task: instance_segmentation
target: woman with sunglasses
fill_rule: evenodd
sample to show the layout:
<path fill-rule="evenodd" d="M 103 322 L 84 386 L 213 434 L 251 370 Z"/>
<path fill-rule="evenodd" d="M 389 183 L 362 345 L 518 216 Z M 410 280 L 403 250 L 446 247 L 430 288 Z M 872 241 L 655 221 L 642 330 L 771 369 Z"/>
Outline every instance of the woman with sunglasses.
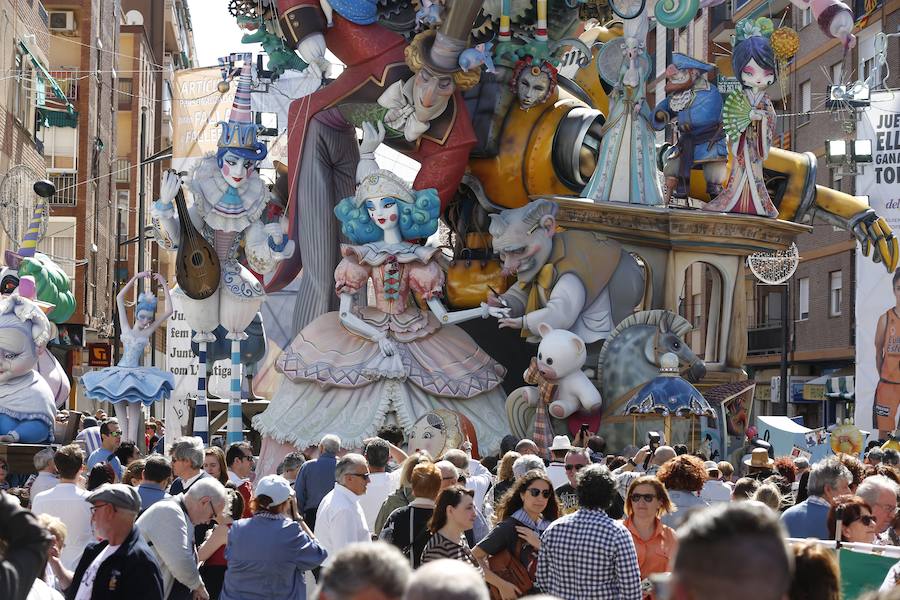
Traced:
<path fill-rule="evenodd" d="M 840 536 L 840 541 L 873 544 L 878 532 L 878 528 L 870 506 L 861 498 L 857 496 L 846 495 L 836 498 L 829 511 L 827 518 L 828 531 L 831 539 L 836 539 L 838 519 L 841 523 Z"/>
<path fill-rule="evenodd" d="M 437 499 L 436 505 L 429 524 L 429 530 L 432 535 L 422 552 L 421 565 L 439 559 L 452 559 L 467 562 L 482 572 L 479 562 L 475 559 L 465 536 L 465 531 L 473 528 L 476 518 L 474 500 L 474 492 L 459 485 L 453 485 L 441 491 Z"/>
<path fill-rule="evenodd" d="M 522 589 L 489 570 L 488 559 L 506 550 L 525 568 L 533 584 L 538 550 L 541 544 L 540 537 L 544 530 L 559 516 L 560 508 L 550 480 L 546 473 L 539 470 L 531 470 L 518 480 L 500 501 L 496 513 L 498 524 L 476 547 L 473 553 L 484 569 L 486 582 L 495 588 L 504 600 L 517 598 L 534 591 L 532 587 Z"/>
<path fill-rule="evenodd" d="M 667 572 L 670 557 L 674 554 L 677 544 L 676 536 L 673 529 L 662 523 L 661 516 L 670 512 L 673 506 L 664 485 L 655 476 L 642 476 L 632 481 L 625 499 L 625 515 L 624 524 L 632 535 L 637 555 L 641 579 L 645 581 L 651 574 Z"/>

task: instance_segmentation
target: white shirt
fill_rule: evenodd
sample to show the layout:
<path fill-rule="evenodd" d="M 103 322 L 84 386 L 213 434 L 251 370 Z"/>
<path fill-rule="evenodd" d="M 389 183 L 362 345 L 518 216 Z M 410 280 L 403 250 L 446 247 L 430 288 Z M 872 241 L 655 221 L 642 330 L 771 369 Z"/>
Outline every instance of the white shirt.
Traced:
<path fill-rule="evenodd" d="M 371 531 L 372 531 L 379 512 L 382 506 L 390 494 L 396 491 L 399 486 L 399 470 L 391 473 L 370 473 L 370 479 L 365 494 L 359 498 L 359 503 L 363 510 L 368 525 Z M 397 472 L 397 476 L 393 475 Z"/>
<path fill-rule="evenodd" d="M 353 543 L 371 541 L 369 530 L 363 510 L 359 503 L 360 497 L 345 487 L 336 483 L 334 489 L 324 497 L 317 510 L 316 523 L 314 533 L 319 542 L 328 551 L 328 557 L 322 565 L 329 564 L 338 551 Z"/>
<path fill-rule="evenodd" d="M 108 544 L 92 562 L 85 571 L 75 598 L 75 600 L 91 600 L 93 592 L 93 586 L 99 569 L 104 561 L 120 547 L 119 545 L 113 546 Z"/>
<path fill-rule="evenodd" d="M 90 494 L 72 483 L 59 483 L 54 487 L 33 497 L 31 510 L 35 514 L 47 514 L 58 518 L 65 524 L 67 531 L 66 541 L 60 556 L 61 561 L 67 569 L 72 570 L 76 568 L 82 553 L 87 544 L 95 541 L 91 524 L 90 504 L 84 499 Z"/>
<path fill-rule="evenodd" d="M 561 462 L 551 462 L 547 469 L 547 474 L 552 484 L 554 490 L 568 483 L 569 483 L 565 468 L 565 464 Z"/>
<path fill-rule="evenodd" d="M 468 465 L 468 474 L 466 474 L 466 482 L 465 487 L 474 491 L 474 501 L 479 510 L 483 507 L 485 497 L 493 482 L 493 478 L 489 470 L 476 460 L 470 459 Z"/>
<path fill-rule="evenodd" d="M 64 596 L 50 585 L 39 578 L 36 578 L 33 583 L 26 600 L 64 600 Z"/>
<path fill-rule="evenodd" d="M 700 497 L 710 503 L 723 502 L 731 502 L 732 488 L 720 480 L 707 480 L 700 492 Z"/>
<path fill-rule="evenodd" d="M 34 497 L 40 493 L 53 488 L 60 482 L 56 475 L 42 471 L 37 476 L 32 484 L 30 492 L 31 497 Z"/>
<path fill-rule="evenodd" d="M 227 470 L 228 477 L 230 482 L 237 486 L 241 485 L 245 482 L 250 480 L 240 477 L 231 470 Z"/>

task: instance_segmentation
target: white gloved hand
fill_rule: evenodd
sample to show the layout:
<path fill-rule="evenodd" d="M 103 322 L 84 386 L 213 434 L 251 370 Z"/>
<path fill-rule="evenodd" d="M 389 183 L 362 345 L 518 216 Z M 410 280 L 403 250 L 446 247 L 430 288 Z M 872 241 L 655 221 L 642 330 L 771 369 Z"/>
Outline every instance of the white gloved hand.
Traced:
<path fill-rule="evenodd" d="M 361 156 L 365 156 L 373 159 L 375 151 L 383 141 L 385 136 L 385 127 L 383 122 L 378 121 L 377 124 L 370 122 L 363 122 L 362 127 L 363 135 L 359 150 Z"/>
<path fill-rule="evenodd" d="M 161 181 L 159 202 L 164 205 L 171 205 L 182 185 L 182 178 L 178 173 L 168 170 L 163 172 Z"/>

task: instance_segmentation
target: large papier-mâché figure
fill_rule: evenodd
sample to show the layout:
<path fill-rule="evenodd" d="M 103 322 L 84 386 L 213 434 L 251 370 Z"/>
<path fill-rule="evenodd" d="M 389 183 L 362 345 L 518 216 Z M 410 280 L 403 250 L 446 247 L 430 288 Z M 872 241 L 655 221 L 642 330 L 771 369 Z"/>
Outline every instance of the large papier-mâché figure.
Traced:
<path fill-rule="evenodd" d="M 140 442 L 140 407 L 168 398 L 174 386 L 174 379 L 172 374 L 157 368 L 141 366 L 143 355 L 153 333 L 171 316 L 173 309 L 167 283 L 161 275 L 144 272 L 135 275 L 122 289 L 117 296 L 118 309 L 124 353 L 116 366 L 88 372 L 81 378 L 87 397 L 100 401 L 115 403 L 126 441 Z M 166 311 L 157 317 L 157 297 L 151 292 L 145 292 L 139 295 L 135 308 L 135 317 L 133 325 L 128 322 L 125 300 L 139 278 L 155 278 L 166 292 Z"/>
<path fill-rule="evenodd" d="M 153 204 L 153 221 L 159 243 L 166 249 L 175 250 L 182 242 L 192 246 L 201 235 L 211 246 L 221 266 L 216 290 L 206 297 L 190 297 L 182 288 L 186 283 L 180 280 L 173 293 L 191 328 L 197 332 L 192 341 L 200 343 L 200 377 L 198 381 L 198 404 L 205 404 L 206 344 L 216 340 L 215 330 L 220 326 L 227 331 L 225 338 L 232 341 L 232 395 L 229 410 L 229 439 L 235 441 L 242 437 L 240 400 L 241 388 L 241 359 L 240 342 L 247 338 L 246 330 L 253 321 L 265 299 L 265 292 L 254 272 L 263 275 L 271 272 L 279 262 L 293 255 L 294 244 L 286 238 L 287 223 L 283 217 L 267 223 L 265 213 L 272 196 L 257 171 L 257 164 L 268 154 L 265 145 L 257 140 L 257 127 L 250 112 L 251 60 L 246 60 L 242 69 L 229 121 L 220 123 L 222 130 L 217 153 L 204 158 L 193 172 L 189 182 L 194 202 L 187 210 L 195 230 L 186 241 L 181 239 L 181 227 L 173 203 L 182 185 L 179 176 L 171 171 L 164 174 L 159 201 Z M 180 258 L 179 265 L 188 263 Z"/>
<path fill-rule="evenodd" d="M 677 120 L 678 141 L 664 156 L 664 172 L 666 176 L 667 192 L 677 198 L 687 198 L 690 185 L 691 168 L 702 167 L 709 195 L 714 198 L 721 192 L 726 176 L 726 165 L 728 154 L 722 122 L 723 100 L 718 88 L 710 83 L 706 76 L 715 66 L 679 53 L 672 53 L 672 63 L 666 69 L 666 98 L 654 108 L 654 127 L 660 131 L 673 118 Z"/>
<path fill-rule="evenodd" d="M 598 54 L 597 67 L 602 79 L 614 87 L 610 95 L 609 115 L 601 130 L 602 136 L 597 166 L 582 195 L 597 202 L 611 201 L 647 205 L 661 205 L 663 201 L 658 178 L 655 149 L 656 145 L 651 110 L 646 101 L 645 86 L 651 74 L 651 61 L 642 38 L 624 37 L 607 42 Z"/>
<path fill-rule="evenodd" d="M 44 378 L 36 371 L 39 354 L 44 349 L 51 336 L 51 325 L 41 308 L 33 301 L 14 293 L 0 298 L 0 442 L 39 443 L 53 441 L 53 430 L 56 412 L 53 393 Z"/>
<path fill-rule="evenodd" d="M 589 344 L 603 340 L 620 320 L 629 316 L 644 294 L 644 273 L 632 256 L 617 243 L 586 231 L 558 231 L 555 216 L 559 206 L 550 200 L 535 200 L 522 208 L 506 210 L 491 216 L 490 233 L 493 239 L 493 248 L 500 256 L 506 273 L 517 276 L 517 282 L 501 297 L 490 295 L 490 305 L 497 307 L 507 307 L 499 326 L 522 329 L 524 337 L 535 343 L 541 339 L 535 334 L 538 324 L 545 323 L 554 329 L 568 329 Z"/>
<path fill-rule="evenodd" d="M 429 237 L 437 228 L 440 202 L 435 189 L 415 191 L 391 172 L 376 169 L 364 176 L 355 195 L 343 200 L 334 210 L 351 245 L 342 246 L 342 259 L 335 272 L 335 291 L 340 299 L 340 311 L 323 314 L 302 330 L 280 357 L 276 366 L 286 377 L 267 410 L 253 419 L 253 425 L 264 437 L 260 468 L 275 464 L 292 447 L 303 448 L 318 441 L 323 431 L 339 434 L 346 447 L 356 447 L 376 432 L 391 411 L 403 428 L 408 430 L 421 415 L 438 408 L 459 412 L 473 422 L 483 450 L 495 451 L 505 432 L 504 394 L 501 385 L 505 370 L 454 323 L 487 316 L 493 311 L 488 306 L 448 313 L 440 300 L 445 275 L 435 259 L 439 249 L 404 241 Z M 367 123 L 364 128 L 363 149 L 379 142 L 384 130 Z M 366 289 L 367 282 L 372 284 L 375 305 L 355 306 L 354 296 Z M 411 295 L 417 294 L 427 305 L 427 311 L 416 306 Z"/>
<path fill-rule="evenodd" d="M 333 211 L 338 202 L 355 192 L 359 155 L 355 130 L 365 122 L 380 121 L 385 125 L 386 145 L 412 158 L 421 165 L 414 184 L 415 189 L 435 188 L 445 208 L 457 191 L 476 138 L 461 92 L 479 82 L 480 70 L 462 71 L 457 60 L 466 47 L 482 0 L 447 0 L 439 28 L 418 33 L 409 44 L 403 36 L 377 23 L 376 1 L 278 0 L 278 8 L 285 37 L 314 69 L 329 64 L 325 57 L 326 46 L 346 67 L 336 79 L 313 93 L 292 103 L 289 115 L 289 157 L 291 189 L 288 216 L 291 239 L 297 241 L 299 253 L 279 265 L 266 287 L 275 291 L 292 282 L 302 268 L 292 330 L 296 332 L 327 311 L 337 309 L 337 301 L 331 291 L 333 271 L 340 260 L 340 227 Z"/>
<path fill-rule="evenodd" d="M 778 211 L 771 199 L 764 180 L 763 165 L 775 134 L 776 112 L 765 90 L 776 80 L 775 58 L 769 38 L 774 28 L 771 20 L 762 17 L 754 21 L 746 18 L 737 24 L 736 42 L 732 58 L 733 69 L 741 84 L 741 90 L 731 92 L 725 102 L 724 121 L 733 158 L 729 177 L 722 192 L 702 208 L 706 210 L 739 213 L 772 217 L 778 217 Z"/>

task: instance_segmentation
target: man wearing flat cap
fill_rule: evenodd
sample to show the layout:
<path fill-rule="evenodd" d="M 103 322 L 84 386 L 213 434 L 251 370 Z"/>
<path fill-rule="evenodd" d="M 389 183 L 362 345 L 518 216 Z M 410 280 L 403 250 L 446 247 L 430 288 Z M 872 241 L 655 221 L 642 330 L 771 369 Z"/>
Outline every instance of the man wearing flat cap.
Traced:
<path fill-rule="evenodd" d="M 101 541 L 87 545 L 77 566 L 71 583 L 66 590 L 66 600 L 95 600 L 122 599 L 163 600 L 163 584 L 158 565 L 151 551 L 141 538 L 139 531 L 135 525 L 135 520 L 141 508 L 141 500 L 136 490 L 130 486 L 122 484 L 105 484 L 85 497 L 91 508 L 93 529 Z"/>

